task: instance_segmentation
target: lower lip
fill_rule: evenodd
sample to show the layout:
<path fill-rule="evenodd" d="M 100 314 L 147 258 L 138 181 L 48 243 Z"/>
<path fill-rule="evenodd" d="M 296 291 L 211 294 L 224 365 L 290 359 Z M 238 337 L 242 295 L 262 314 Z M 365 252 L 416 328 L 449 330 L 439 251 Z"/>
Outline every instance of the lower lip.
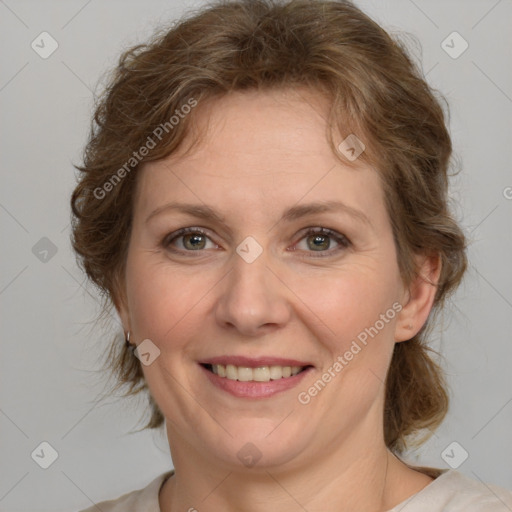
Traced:
<path fill-rule="evenodd" d="M 210 382 L 220 389 L 229 393 L 234 396 L 244 398 L 267 398 L 284 391 L 291 389 L 299 384 L 301 380 L 314 368 L 310 367 L 296 375 L 284 378 L 263 382 L 248 381 L 248 382 L 233 380 L 223 377 L 217 375 L 200 365 L 200 367 L 206 375 Z"/>

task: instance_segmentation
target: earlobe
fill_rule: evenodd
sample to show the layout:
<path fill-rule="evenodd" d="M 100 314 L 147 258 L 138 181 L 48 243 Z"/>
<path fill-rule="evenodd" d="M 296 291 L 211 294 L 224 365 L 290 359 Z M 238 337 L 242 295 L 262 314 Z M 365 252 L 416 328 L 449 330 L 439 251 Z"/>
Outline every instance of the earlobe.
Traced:
<path fill-rule="evenodd" d="M 402 309 L 396 323 L 395 332 L 395 341 L 400 342 L 409 340 L 415 336 L 421 329 L 425 323 L 433 306 L 434 302 L 441 270 L 441 260 L 438 254 L 429 256 L 418 256 L 417 262 L 418 266 L 418 275 L 413 280 L 404 295 L 407 300 Z"/>

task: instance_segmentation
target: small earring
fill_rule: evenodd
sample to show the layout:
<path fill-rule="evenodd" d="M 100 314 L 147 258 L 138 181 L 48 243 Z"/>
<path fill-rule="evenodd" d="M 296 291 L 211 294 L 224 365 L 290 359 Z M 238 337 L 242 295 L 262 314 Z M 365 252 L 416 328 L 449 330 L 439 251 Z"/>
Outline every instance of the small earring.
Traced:
<path fill-rule="evenodd" d="M 131 344 L 130 343 L 130 331 L 128 331 L 125 337 L 125 341 L 126 347 L 130 348 Z"/>
<path fill-rule="evenodd" d="M 406 327 L 410 330 L 414 329 L 413 328 L 413 325 L 411 324 L 410 324 Z"/>

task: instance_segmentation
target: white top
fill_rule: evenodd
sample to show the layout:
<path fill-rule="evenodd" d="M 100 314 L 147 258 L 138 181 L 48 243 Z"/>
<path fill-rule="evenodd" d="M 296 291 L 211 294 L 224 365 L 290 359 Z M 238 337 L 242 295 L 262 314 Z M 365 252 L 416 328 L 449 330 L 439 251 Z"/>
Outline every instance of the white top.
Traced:
<path fill-rule="evenodd" d="M 492 485 L 485 484 L 469 478 L 456 470 L 443 470 L 439 476 L 424 488 L 387 512 L 512 512 L 512 492 L 508 490 Z M 148 484 L 145 488 L 127 493 L 117 499 L 99 503 L 79 512 L 96 512 L 100 510 L 104 512 L 160 512 L 158 495 L 163 482 L 174 472 L 170 471 L 160 475 Z"/>

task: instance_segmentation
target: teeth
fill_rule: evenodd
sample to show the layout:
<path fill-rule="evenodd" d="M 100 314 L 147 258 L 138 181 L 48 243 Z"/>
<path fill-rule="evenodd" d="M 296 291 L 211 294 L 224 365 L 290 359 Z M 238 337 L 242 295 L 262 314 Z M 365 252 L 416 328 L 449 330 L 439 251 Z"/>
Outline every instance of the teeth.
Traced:
<path fill-rule="evenodd" d="M 233 365 L 227 365 L 226 368 L 226 377 L 231 380 L 237 380 L 238 378 L 238 368 Z"/>
<path fill-rule="evenodd" d="M 282 367 L 276 366 L 271 366 L 269 370 L 270 374 L 270 379 L 275 380 L 281 378 L 282 378 Z"/>
<path fill-rule="evenodd" d="M 268 366 L 264 366 L 266 367 L 254 368 L 252 370 L 253 376 L 253 380 L 259 382 L 266 382 L 270 381 L 271 378 L 270 369 Z"/>
<path fill-rule="evenodd" d="M 254 380 L 253 377 L 253 370 L 252 368 L 244 367 L 238 367 L 237 370 L 238 375 L 237 380 L 246 382 L 249 381 Z"/>
<path fill-rule="evenodd" d="M 297 374 L 305 368 L 298 366 L 264 366 L 256 368 L 244 367 L 238 367 L 230 364 L 226 365 L 217 365 L 212 365 L 212 369 L 213 373 L 231 380 L 235 380 L 247 382 L 250 381 L 263 382 L 267 382 L 271 380 L 276 380 L 293 376 Z"/>

